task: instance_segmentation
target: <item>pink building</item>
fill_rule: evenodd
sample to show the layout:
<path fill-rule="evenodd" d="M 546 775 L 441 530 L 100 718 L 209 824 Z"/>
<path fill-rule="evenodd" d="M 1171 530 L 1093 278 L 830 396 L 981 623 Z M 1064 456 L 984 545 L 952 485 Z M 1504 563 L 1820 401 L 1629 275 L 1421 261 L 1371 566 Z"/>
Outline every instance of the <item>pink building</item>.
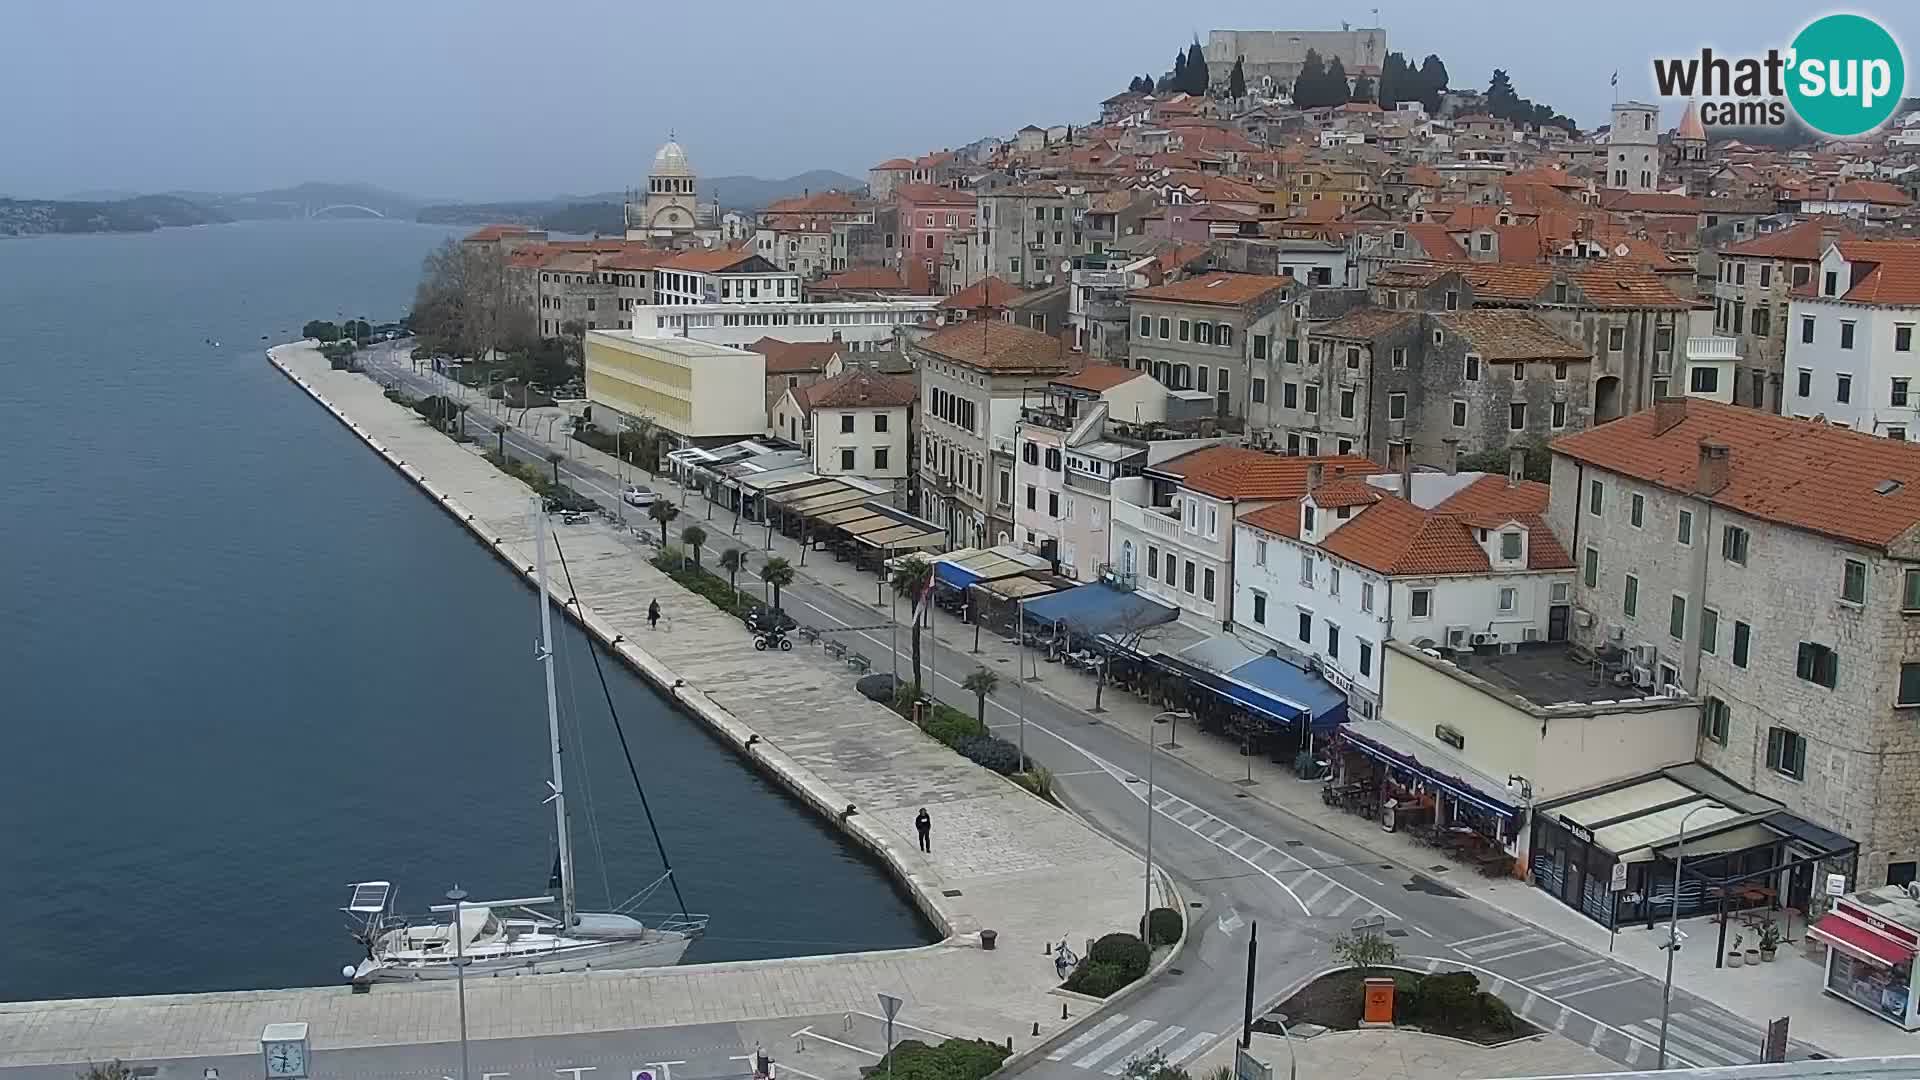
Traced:
<path fill-rule="evenodd" d="M 948 238 L 972 232 L 976 222 L 977 205 L 974 194 L 949 188 L 909 183 L 895 188 L 899 225 L 897 256 L 902 277 L 913 295 L 933 295 L 937 288 L 938 268 L 946 253 Z"/>

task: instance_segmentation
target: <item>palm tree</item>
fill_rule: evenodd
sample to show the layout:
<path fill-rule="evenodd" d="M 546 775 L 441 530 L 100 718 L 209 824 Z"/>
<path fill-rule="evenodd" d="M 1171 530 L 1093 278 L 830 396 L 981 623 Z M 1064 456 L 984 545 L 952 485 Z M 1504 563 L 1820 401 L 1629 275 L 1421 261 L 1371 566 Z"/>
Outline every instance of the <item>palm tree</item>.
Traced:
<path fill-rule="evenodd" d="M 734 590 L 736 604 L 738 601 L 738 591 L 736 582 L 737 574 L 746 564 L 746 554 L 745 549 L 736 547 L 727 549 L 721 553 L 719 561 L 721 568 L 728 573 L 730 588 Z"/>
<path fill-rule="evenodd" d="M 702 546 L 707 538 L 706 530 L 698 524 L 692 524 L 683 529 L 680 537 L 692 552 L 696 570 L 700 570 L 702 566 Z"/>
<path fill-rule="evenodd" d="M 557 452 L 553 452 L 548 455 L 547 459 L 553 468 L 553 482 L 557 488 L 561 482 L 560 477 L 560 465 L 564 459 L 564 455 Z"/>
<path fill-rule="evenodd" d="M 780 608 L 780 590 L 794 580 L 795 572 L 792 566 L 786 558 L 778 556 L 767 558 L 760 569 L 759 575 L 773 590 L 773 607 L 777 612 Z"/>
<path fill-rule="evenodd" d="M 661 531 L 661 544 L 664 549 L 668 541 L 667 534 L 667 528 L 670 522 L 680 515 L 679 508 L 662 497 L 653 502 L 648 509 L 648 516 L 659 523 Z"/>
<path fill-rule="evenodd" d="M 913 620 L 911 631 L 911 648 L 913 672 L 913 695 L 916 702 L 922 698 L 922 655 L 920 605 L 934 573 L 932 562 L 920 554 L 902 559 L 892 578 L 892 585 L 896 594 L 909 599 Z"/>
<path fill-rule="evenodd" d="M 984 719 L 986 700 L 997 688 L 1000 679 L 996 672 L 982 665 L 966 677 L 962 684 L 963 688 L 973 693 L 977 703 L 977 719 L 983 734 L 988 730 Z"/>

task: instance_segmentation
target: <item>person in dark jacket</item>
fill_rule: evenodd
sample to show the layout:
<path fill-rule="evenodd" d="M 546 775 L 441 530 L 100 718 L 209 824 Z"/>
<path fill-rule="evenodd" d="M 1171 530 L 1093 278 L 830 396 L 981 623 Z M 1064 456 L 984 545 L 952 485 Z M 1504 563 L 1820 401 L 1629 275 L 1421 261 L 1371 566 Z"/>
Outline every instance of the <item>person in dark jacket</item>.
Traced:
<path fill-rule="evenodd" d="M 650 602 L 647 616 L 650 628 L 657 631 L 657 625 L 661 615 L 661 609 L 657 599 Z"/>
<path fill-rule="evenodd" d="M 925 853 L 930 853 L 931 818 L 926 808 L 921 808 L 915 820 L 915 824 L 918 835 L 920 850 Z"/>

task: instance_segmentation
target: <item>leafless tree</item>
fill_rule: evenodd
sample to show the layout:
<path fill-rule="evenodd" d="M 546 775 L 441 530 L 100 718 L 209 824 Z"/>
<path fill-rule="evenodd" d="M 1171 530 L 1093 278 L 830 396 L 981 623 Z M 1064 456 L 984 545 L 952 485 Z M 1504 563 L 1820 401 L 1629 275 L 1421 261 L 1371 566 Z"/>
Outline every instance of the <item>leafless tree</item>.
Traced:
<path fill-rule="evenodd" d="M 507 351 L 528 346 L 536 339 L 533 310 L 515 292 L 504 256 L 500 252 L 469 248 L 450 238 L 426 257 L 414 304 L 414 325 L 424 344 L 435 350 L 477 359 L 494 350 Z"/>
<path fill-rule="evenodd" d="M 1069 623 L 1068 628 L 1089 639 L 1091 648 L 1102 655 L 1095 670 L 1096 682 L 1095 700 L 1091 711 L 1101 713 L 1104 687 L 1109 678 L 1113 657 L 1117 654 L 1146 655 L 1148 642 L 1155 638 L 1164 623 L 1157 619 L 1155 610 L 1150 606 L 1143 605 L 1128 610 L 1118 622 L 1102 630 L 1095 630 Z"/>

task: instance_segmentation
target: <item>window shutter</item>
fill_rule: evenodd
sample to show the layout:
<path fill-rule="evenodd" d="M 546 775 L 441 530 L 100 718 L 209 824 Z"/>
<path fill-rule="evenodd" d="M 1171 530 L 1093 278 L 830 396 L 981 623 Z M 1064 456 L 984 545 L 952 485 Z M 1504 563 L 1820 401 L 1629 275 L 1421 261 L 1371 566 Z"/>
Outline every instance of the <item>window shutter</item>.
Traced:
<path fill-rule="evenodd" d="M 1770 728 L 1768 734 L 1767 757 L 1767 764 L 1769 768 L 1777 769 L 1781 767 L 1782 751 L 1784 740 L 1784 732 L 1778 728 Z"/>

